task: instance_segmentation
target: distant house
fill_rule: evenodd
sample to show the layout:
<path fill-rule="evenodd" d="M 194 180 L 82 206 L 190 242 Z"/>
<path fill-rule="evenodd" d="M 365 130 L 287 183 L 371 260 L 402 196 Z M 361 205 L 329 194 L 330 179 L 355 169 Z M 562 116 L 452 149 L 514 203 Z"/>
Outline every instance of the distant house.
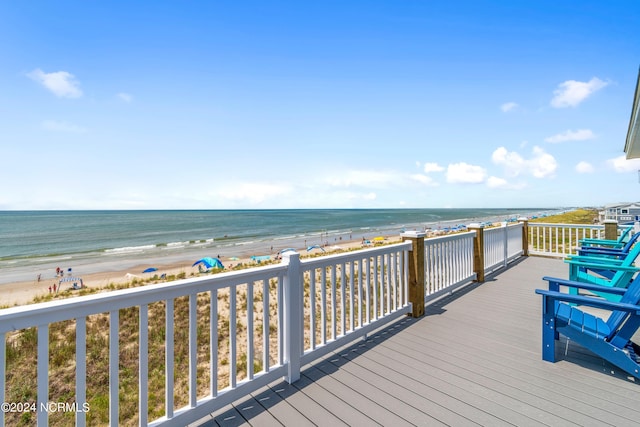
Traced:
<path fill-rule="evenodd" d="M 606 205 L 603 210 L 599 212 L 600 222 L 606 220 L 616 220 L 620 224 L 632 224 L 637 221 L 640 221 L 640 202 L 633 203 L 615 204 Z"/>

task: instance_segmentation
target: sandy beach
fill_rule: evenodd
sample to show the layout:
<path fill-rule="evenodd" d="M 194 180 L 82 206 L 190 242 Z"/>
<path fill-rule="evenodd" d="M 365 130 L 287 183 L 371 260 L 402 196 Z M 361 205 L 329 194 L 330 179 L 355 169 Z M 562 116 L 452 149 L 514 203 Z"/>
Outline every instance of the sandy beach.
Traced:
<path fill-rule="evenodd" d="M 151 279 L 155 274 L 159 277 L 164 274 L 169 277 L 184 273 L 188 278 L 206 274 L 199 272 L 198 266 L 192 266 L 195 260 L 191 258 L 184 260 L 150 264 L 137 264 L 127 268 L 73 275 L 72 277 L 81 277 L 84 285 L 88 288 L 108 291 L 108 286 L 128 283 L 135 279 L 144 280 Z M 20 281 L 0 284 L 0 305 L 4 307 L 34 303 L 35 297 L 46 297 L 50 292 L 56 298 L 68 298 L 68 295 L 56 295 L 53 288 L 64 294 L 73 287 L 73 282 L 65 282 L 61 284 L 61 289 L 57 289 L 60 280 L 54 269 L 39 272 L 40 281 L 37 276 L 31 281 Z M 236 257 L 232 256 L 220 256 L 221 260 L 225 266 L 225 270 L 229 270 L 241 264 L 245 266 L 257 266 L 261 265 L 249 256 Z M 362 240 L 352 240 L 335 242 L 324 246 L 325 253 L 347 250 L 358 249 L 364 247 Z M 308 251 L 304 248 L 294 248 L 304 257 L 310 255 L 323 253 L 321 249 L 315 249 Z M 385 236 L 384 243 L 396 243 L 402 241 L 398 235 Z M 140 273 L 149 267 L 155 267 L 158 271 L 151 273 Z M 276 258 L 277 253 L 269 255 L 272 260 Z M 78 291 L 70 290 L 71 294 Z"/>

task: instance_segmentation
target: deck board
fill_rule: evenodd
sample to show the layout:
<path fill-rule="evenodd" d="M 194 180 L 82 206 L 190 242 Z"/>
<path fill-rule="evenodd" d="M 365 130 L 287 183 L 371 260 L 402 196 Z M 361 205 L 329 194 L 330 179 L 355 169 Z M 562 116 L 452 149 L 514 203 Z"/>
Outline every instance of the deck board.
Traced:
<path fill-rule="evenodd" d="M 543 362 L 541 355 L 541 299 L 533 290 L 547 286 L 540 278 L 545 275 L 567 278 L 569 267 L 560 260 L 528 256 L 506 270 L 487 278 L 486 282 L 467 286 L 427 306 L 425 316 L 419 319 L 406 318 L 348 347 L 339 350 L 304 368 L 301 380 L 291 385 L 284 382 L 273 384 L 247 398 L 213 414 L 195 425 L 368 425 L 421 425 L 552 426 L 559 425 L 604 426 L 633 426 L 640 418 L 640 385 L 618 369 L 570 341 L 565 355 L 565 339 L 557 347 L 557 363 Z"/>

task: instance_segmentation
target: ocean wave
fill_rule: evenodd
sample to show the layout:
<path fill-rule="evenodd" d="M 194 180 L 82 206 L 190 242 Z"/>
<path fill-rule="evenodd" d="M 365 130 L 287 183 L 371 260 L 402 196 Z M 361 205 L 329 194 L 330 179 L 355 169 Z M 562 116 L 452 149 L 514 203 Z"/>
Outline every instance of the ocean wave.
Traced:
<path fill-rule="evenodd" d="M 301 237 L 301 235 L 288 235 L 286 236 L 275 236 L 270 239 L 272 240 L 289 240 Z"/>
<path fill-rule="evenodd" d="M 116 248 L 110 249 L 106 249 L 104 252 L 108 254 L 123 254 L 141 252 L 154 249 L 158 246 L 155 245 L 144 245 L 140 246 L 135 246 Z"/>

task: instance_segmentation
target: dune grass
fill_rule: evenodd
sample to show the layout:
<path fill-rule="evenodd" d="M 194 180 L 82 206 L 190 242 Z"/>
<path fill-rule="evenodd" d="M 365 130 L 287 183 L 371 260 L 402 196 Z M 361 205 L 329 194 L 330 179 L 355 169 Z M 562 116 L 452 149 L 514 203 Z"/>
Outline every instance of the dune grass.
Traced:
<path fill-rule="evenodd" d="M 550 223 L 569 224 L 593 224 L 597 222 L 598 218 L 598 210 L 584 208 L 570 211 L 563 213 L 530 220 L 530 222 Z"/>

